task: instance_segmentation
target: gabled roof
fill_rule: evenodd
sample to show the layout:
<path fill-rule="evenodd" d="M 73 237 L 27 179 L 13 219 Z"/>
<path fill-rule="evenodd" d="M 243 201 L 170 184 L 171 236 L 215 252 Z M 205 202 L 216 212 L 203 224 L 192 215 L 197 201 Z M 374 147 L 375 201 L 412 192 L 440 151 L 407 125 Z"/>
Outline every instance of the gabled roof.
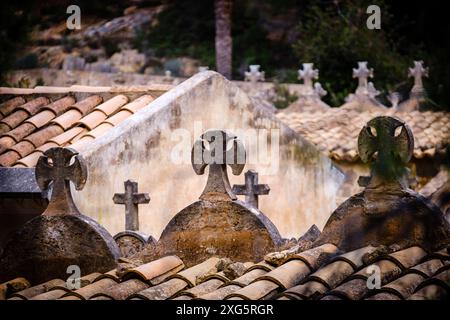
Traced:
<path fill-rule="evenodd" d="M 146 107 L 158 96 L 172 87 L 167 85 L 154 85 L 139 87 L 95 87 L 83 86 L 61 87 L 37 87 L 33 89 L 9 88 L 0 88 L 0 98 L 10 98 L 0 104 L 0 166 L 9 167 L 34 167 L 40 155 L 49 148 L 59 146 L 66 147 L 75 144 L 80 145 L 91 142 L 141 109 Z"/>
<path fill-rule="evenodd" d="M 328 154 L 332 159 L 340 161 L 354 162 L 359 160 L 359 156 L 357 150 L 357 139 L 360 129 L 371 119 L 380 115 L 384 115 L 395 116 L 406 122 L 411 128 L 413 132 L 415 140 L 414 157 L 419 159 L 426 157 L 432 157 L 437 153 L 443 153 L 449 144 L 450 138 L 450 113 L 446 112 L 433 112 L 429 111 L 425 112 L 414 111 L 410 112 L 396 112 L 391 109 L 384 109 L 365 111 L 361 111 L 351 107 L 341 107 L 339 108 L 332 108 L 315 112 L 281 112 L 277 114 L 277 117 L 319 148 Z"/>
<path fill-rule="evenodd" d="M 168 299 L 181 300 L 201 299 L 208 300 L 260 300 L 268 299 L 291 300 L 342 300 L 379 299 L 388 300 L 418 299 L 447 299 L 450 293 L 450 246 L 429 254 L 419 247 L 415 246 L 386 253 L 386 248 L 368 246 L 342 254 L 333 244 L 325 244 L 302 252 L 285 256 L 279 265 L 274 265 L 264 261 L 257 263 L 248 262 L 240 265 L 244 270 L 236 277 L 225 268 L 221 270 L 221 258 L 211 258 L 190 268 L 185 268 L 183 263 L 177 256 L 169 256 L 125 270 L 118 274 L 116 269 L 104 274 L 95 273 L 81 277 L 81 289 L 70 290 L 64 280 L 56 279 L 16 292 L 11 291 L 15 282 L 26 283 L 26 279 L 20 278 L 0 285 L 7 293 L 7 298 L 14 299 L 50 300 L 54 299 L 73 300 L 91 299 L 96 300 L 118 300 L 131 299 L 164 300 Z M 381 288 L 369 289 L 367 283 L 377 266 L 380 272 Z"/>

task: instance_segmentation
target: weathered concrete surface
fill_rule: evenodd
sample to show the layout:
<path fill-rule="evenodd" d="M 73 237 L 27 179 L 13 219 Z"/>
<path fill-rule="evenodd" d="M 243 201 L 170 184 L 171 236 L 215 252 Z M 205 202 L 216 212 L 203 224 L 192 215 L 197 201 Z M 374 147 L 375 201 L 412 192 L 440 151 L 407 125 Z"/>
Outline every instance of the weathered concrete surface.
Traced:
<path fill-rule="evenodd" d="M 198 198 L 206 182 L 207 176 L 198 177 L 191 170 L 190 153 L 193 141 L 208 129 L 228 129 L 243 140 L 248 154 L 248 159 L 245 169 L 253 169 L 259 172 L 261 181 L 271 186 L 270 194 L 260 199 L 260 208 L 276 226 L 283 237 L 297 237 L 302 234 L 314 223 L 321 229 L 336 205 L 336 193 L 344 177 L 326 156 L 266 111 L 256 107 L 252 104 L 246 93 L 217 73 L 209 71 L 197 74 L 155 100 L 149 105 L 92 143 L 79 148 L 88 165 L 90 177 L 83 191 L 74 194 L 75 201 L 82 212 L 92 217 L 114 234 L 124 230 L 123 209 L 115 205 L 111 199 L 113 194 L 123 189 L 123 181 L 129 179 L 137 180 L 141 189 L 152 194 L 152 205 L 141 208 L 140 217 L 140 231 L 158 238 L 166 225 L 175 214 Z M 263 132 L 252 129 L 274 130 L 274 137 L 268 130 L 268 138 L 264 139 L 268 148 L 267 156 L 262 145 L 251 141 L 251 136 Z M 244 177 L 231 176 L 230 184 L 243 184 Z M 173 154 L 182 153 L 184 161 L 172 161 Z M 182 136 L 186 131 L 190 135 L 184 144 Z M 279 135 L 279 149 L 276 143 Z"/>
<path fill-rule="evenodd" d="M 53 216 L 41 215 L 28 222 L 20 229 L 14 235 L 7 243 L 0 261 L 0 283 L 20 276 L 24 276 L 35 285 L 56 278 L 66 279 L 71 275 L 67 273 L 67 267 L 71 265 L 79 265 L 82 275 L 94 272 L 107 272 L 116 266 L 116 259 L 120 256 L 116 246 L 111 247 L 112 238 L 107 231 L 90 218 L 82 215 L 62 216 Z"/>
<path fill-rule="evenodd" d="M 243 262 L 250 261 L 258 262 L 269 252 L 276 250 L 281 243 L 281 239 L 276 229 L 264 214 L 238 200 L 232 201 L 212 201 L 200 200 L 186 207 L 171 220 L 164 230 L 158 243 L 157 251 L 161 256 L 172 255 L 178 255 L 188 267 L 195 265 L 213 256 L 227 257 L 234 261 L 239 261 Z"/>

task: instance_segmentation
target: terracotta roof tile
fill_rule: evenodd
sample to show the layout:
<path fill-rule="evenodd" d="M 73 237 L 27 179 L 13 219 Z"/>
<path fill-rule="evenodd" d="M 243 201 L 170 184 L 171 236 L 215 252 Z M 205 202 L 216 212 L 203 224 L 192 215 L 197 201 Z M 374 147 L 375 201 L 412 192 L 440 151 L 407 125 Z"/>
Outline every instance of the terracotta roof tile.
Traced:
<path fill-rule="evenodd" d="M 188 269 L 187 269 L 169 277 L 169 279 L 176 278 L 181 279 L 185 281 L 192 287 L 196 285 L 198 280 L 204 276 L 213 273 L 217 271 L 217 267 L 216 266 L 220 259 L 215 257 L 212 257 L 205 261 Z"/>
<path fill-rule="evenodd" d="M 70 109 L 70 110 L 66 112 L 52 121 L 53 122 L 50 123 L 59 125 L 63 130 L 67 130 L 69 128 L 79 120 L 82 118 L 83 114 L 77 109 Z"/>
<path fill-rule="evenodd" d="M 219 279 L 210 279 L 210 280 L 203 282 L 200 284 L 192 288 L 185 290 L 182 291 L 177 294 L 176 297 L 184 296 L 185 297 L 196 298 L 205 295 L 214 291 L 224 284 L 224 281 Z"/>
<path fill-rule="evenodd" d="M 268 280 L 273 282 L 277 284 L 281 289 L 285 290 L 297 284 L 302 280 L 310 273 L 310 269 L 308 265 L 304 261 L 300 260 L 290 260 L 277 268 L 269 272 L 264 275 L 257 278 L 254 282 L 264 280 Z"/>
<path fill-rule="evenodd" d="M 49 139 L 56 136 L 61 134 L 64 132 L 63 128 L 58 125 L 50 125 L 37 132 L 34 133 L 24 138 L 24 141 L 28 141 L 33 144 L 36 148 L 42 145 Z"/>
<path fill-rule="evenodd" d="M 46 105 L 50 103 L 49 99 L 45 97 L 39 97 L 37 98 L 32 100 L 22 105 L 17 107 L 17 110 L 22 110 L 26 111 L 29 115 L 33 115 L 37 113 L 40 109 L 43 109 L 41 107 Z"/>
<path fill-rule="evenodd" d="M 10 296 L 11 298 L 16 297 L 25 300 L 29 299 L 35 296 L 46 292 L 50 290 L 56 286 L 60 286 L 65 284 L 64 280 L 58 279 L 54 279 L 49 281 L 29 288 L 13 294 Z"/>
<path fill-rule="evenodd" d="M 68 289 L 55 289 L 35 296 L 30 299 L 31 300 L 55 300 L 60 298 L 65 294 L 71 290 Z"/>
<path fill-rule="evenodd" d="M 335 287 L 340 284 L 340 283 L 354 272 L 354 269 L 352 265 L 345 261 L 335 261 L 321 268 L 310 276 L 307 280 L 314 280 L 323 284 L 330 289 Z"/>
<path fill-rule="evenodd" d="M 102 111 L 106 116 L 108 116 L 112 114 L 118 109 L 127 103 L 128 103 L 129 99 L 124 95 L 120 94 L 112 98 L 97 106 L 95 109 L 98 110 Z"/>
<path fill-rule="evenodd" d="M 144 95 L 140 97 L 129 103 L 120 109 L 131 111 L 129 112 L 134 113 L 143 108 L 153 101 L 155 99 L 150 95 Z"/>
<path fill-rule="evenodd" d="M 418 158 L 422 158 L 426 156 L 433 156 L 437 152 L 444 152 L 450 138 L 450 113 L 446 112 L 424 112 L 414 111 L 407 113 L 399 112 L 395 112 L 391 109 L 381 109 L 369 111 L 358 111 L 342 107 L 340 108 L 331 108 L 321 113 L 297 112 L 288 113 L 283 111 L 277 114 L 277 117 L 303 136 L 310 141 L 317 145 L 321 149 L 327 151 L 330 157 L 336 160 L 341 160 L 353 162 L 359 160 L 357 153 L 356 139 L 361 127 L 371 119 L 379 115 L 394 115 L 406 121 L 412 129 L 415 139 L 414 157 Z"/>
<path fill-rule="evenodd" d="M 355 270 L 360 268 L 363 264 L 363 257 L 368 254 L 369 254 L 373 252 L 378 248 L 371 246 L 368 246 L 352 251 L 346 253 L 338 256 L 335 258 L 331 260 L 333 261 L 340 260 L 345 261 L 352 265 L 353 266 Z"/>
<path fill-rule="evenodd" d="M 317 269 L 323 262 L 330 258 L 338 252 L 338 248 L 332 244 L 325 244 L 318 247 L 313 248 L 300 253 L 289 257 L 289 259 L 299 259 L 303 261 L 313 270 Z"/>
<path fill-rule="evenodd" d="M 5 167 L 10 166 L 15 163 L 15 162 L 21 158 L 20 154 L 17 152 L 12 150 L 10 151 L 9 151 L 0 155 L 0 166 L 4 166 Z"/>
<path fill-rule="evenodd" d="M 205 294 L 198 297 L 198 299 L 207 300 L 222 300 L 227 296 L 240 289 L 241 289 L 241 286 L 235 285 L 227 285 L 225 286 L 220 288 L 210 293 Z"/>
<path fill-rule="evenodd" d="M 185 281 L 181 279 L 176 279 L 174 278 L 153 287 L 151 287 L 140 292 L 130 296 L 129 299 L 134 299 L 155 300 L 164 300 L 168 299 L 187 287 L 189 284 Z"/>
<path fill-rule="evenodd" d="M 21 159 L 16 162 L 15 166 L 34 167 L 36 164 L 39 158 L 43 153 L 44 152 L 38 151 L 34 151 L 34 152 Z"/>
<path fill-rule="evenodd" d="M 279 299 L 285 297 L 289 299 L 298 300 L 304 300 L 311 299 L 324 293 L 329 289 L 323 284 L 319 282 L 312 280 L 300 285 L 295 286 L 287 290 L 281 294 Z"/>
<path fill-rule="evenodd" d="M 144 290 L 151 286 L 147 283 L 140 280 L 142 279 L 131 279 L 126 281 L 125 281 L 106 288 L 99 293 L 93 295 L 90 299 L 95 300 L 103 300 L 106 298 L 113 300 L 124 300 L 134 293 Z"/>
<path fill-rule="evenodd" d="M 122 110 L 105 120 L 104 123 L 111 124 L 111 126 L 114 126 L 120 123 L 124 120 L 131 116 L 133 113 L 128 110 Z"/>
<path fill-rule="evenodd" d="M 419 284 L 423 282 L 424 277 L 418 274 L 414 273 L 409 273 L 387 284 L 380 289 L 381 292 L 386 292 L 396 294 L 399 298 L 405 299 L 409 297 L 415 290 Z"/>
<path fill-rule="evenodd" d="M 58 135 L 47 140 L 49 142 L 53 142 L 59 145 L 60 146 L 62 146 L 70 141 L 75 137 L 80 134 L 86 132 L 86 129 L 85 129 L 81 127 L 74 127 Z"/>
<path fill-rule="evenodd" d="M 14 144 L 18 142 L 10 136 L 3 136 L 1 137 L 0 138 L 0 154 L 2 153 L 10 147 L 14 145 Z"/>
<path fill-rule="evenodd" d="M 237 285 L 243 287 L 249 284 L 259 277 L 260 277 L 267 273 L 268 271 L 264 269 L 260 268 L 255 268 L 248 271 L 243 275 L 242 276 L 237 278 L 230 282 L 230 284 Z"/>
<path fill-rule="evenodd" d="M 412 295 L 407 299 L 409 300 L 443 300 L 448 299 L 448 291 L 444 288 L 438 285 L 432 284 L 425 286 L 417 291 Z"/>
<path fill-rule="evenodd" d="M 10 150 L 16 151 L 20 156 L 20 158 L 24 157 L 31 153 L 35 148 L 33 144 L 32 144 L 27 141 L 22 141 L 17 144 L 11 147 Z"/>
<path fill-rule="evenodd" d="M 153 285 L 156 285 L 162 282 L 168 277 L 176 273 L 184 268 L 184 265 L 180 258 L 176 256 L 167 256 L 162 258 L 126 271 L 122 277 L 122 279 L 128 279 L 137 277 L 144 281 L 146 281 Z"/>
<path fill-rule="evenodd" d="M 102 97 L 101 97 L 97 95 L 92 95 L 80 101 L 79 101 L 71 106 L 71 109 L 75 109 L 79 111 L 82 115 L 83 116 L 89 113 L 92 109 L 98 105 L 103 101 Z"/>
<path fill-rule="evenodd" d="M 80 125 L 85 127 L 89 130 L 92 130 L 105 120 L 108 117 L 102 111 L 98 110 L 93 110 L 92 112 L 81 119 L 77 122 L 76 121 L 76 125 Z"/>
<path fill-rule="evenodd" d="M 109 278 L 104 278 L 94 282 L 91 284 L 81 288 L 74 291 L 68 292 L 60 299 L 65 300 L 70 300 L 77 299 L 86 300 L 90 298 L 94 295 L 100 293 L 104 290 L 118 283 L 116 280 Z"/>
<path fill-rule="evenodd" d="M 246 300 L 258 300 L 263 299 L 261 300 L 273 298 L 281 290 L 278 284 L 274 283 L 273 281 L 265 280 L 260 280 L 255 282 L 254 282 L 249 285 L 234 292 L 226 296 L 224 299 L 239 298 Z"/>
<path fill-rule="evenodd" d="M 22 97 L 18 96 L 20 97 L 15 97 L 0 104 L 0 120 L 8 115 L 17 107 L 26 103 L 26 100 Z"/>
<path fill-rule="evenodd" d="M 406 269 L 411 267 L 417 264 L 422 258 L 426 256 L 426 252 L 421 248 L 417 246 L 414 246 L 409 248 L 392 253 L 385 257 L 383 258 L 389 259 L 397 263 L 397 265 L 404 269 Z"/>

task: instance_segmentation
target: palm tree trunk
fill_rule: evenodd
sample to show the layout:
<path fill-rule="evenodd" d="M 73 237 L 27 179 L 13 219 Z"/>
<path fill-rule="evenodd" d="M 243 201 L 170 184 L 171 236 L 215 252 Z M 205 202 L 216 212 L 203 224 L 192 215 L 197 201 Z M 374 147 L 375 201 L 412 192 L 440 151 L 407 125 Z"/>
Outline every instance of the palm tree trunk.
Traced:
<path fill-rule="evenodd" d="M 215 0 L 215 11 L 216 33 L 215 39 L 216 59 L 216 65 L 217 71 L 227 78 L 231 80 L 232 72 L 232 48 L 231 25 L 232 0 Z"/>

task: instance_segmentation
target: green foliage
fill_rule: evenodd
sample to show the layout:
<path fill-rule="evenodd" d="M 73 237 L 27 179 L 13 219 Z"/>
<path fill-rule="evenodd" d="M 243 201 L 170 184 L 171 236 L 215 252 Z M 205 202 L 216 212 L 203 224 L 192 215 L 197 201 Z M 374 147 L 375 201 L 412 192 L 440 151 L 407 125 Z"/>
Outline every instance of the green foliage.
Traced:
<path fill-rule="evenodd" d="M 282 109 L 286 108 L 298 99 L 298 96 L 294 93 L 290 93 L 288 86 L 286 85 L 281 84 L 277 81 L 275 81 L 274 84 L 275 97 L 271 99 L 271 101 L 277 109 Z"/>
<path fill-rule="evenodd" d="M 371 30 L 366 27 L 367 14 L 365 10 L 369 4 L 374 4 L 374 1 L 354 1 L 336 2 L 327 1 L 326 6 L 312 5 L 305 11 L 298 28 L 299 32 L 299 41 L 292 46 L 300 62 L 315 62 L 315 67 L 320 69 L 320 80 L 329 94 L 326 98 L 331 105 L 342 105 L 344 97 L 354 90 L 357 84 L 356 80 L 352 78 L 352 68 L 357 68 L 357 61 L 368 61 L 370 66 L 375 69 L 373 81 L 376 87 L 385 93 L 391 90 L 399 90 L 401 82 L 406 80 L 407 67 L 411 64 L 413 59 L 405 55 L 400 54 L 398 44 L 393 42 L 389 30 L 393 30 L 391 26 L 391 19 L 388 6 L 382 2 L 378 1 L 382 14 L 382 30 Z"/>
<path fill-rule="evenodd" d="M 168 8 L 159 14 L 157 25 L 148 32 L 141 30 L 137 30 L 137 35 L 133 45 L 143 52 L 162 57 L 171 57 L 188 56 L 200 60 L 202 64 L 212 67 L 215 65 L 215 56 L 214 41 L 215 37 L 214 14 L 214 2 L 207 0 L 200 0 L 193 4 L 192 1 L 182 0 L 174 3 L 168 2 Z"/>

